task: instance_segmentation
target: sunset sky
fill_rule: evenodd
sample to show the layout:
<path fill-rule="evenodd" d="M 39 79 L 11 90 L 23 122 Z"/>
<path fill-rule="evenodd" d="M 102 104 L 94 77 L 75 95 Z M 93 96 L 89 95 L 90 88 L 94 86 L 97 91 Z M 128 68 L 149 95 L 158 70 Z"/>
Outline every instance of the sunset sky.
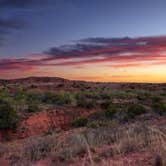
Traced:
<path fill-rule="evenodd" d="M 47 76 L 90 81 L 131 82 L 166 82 L 166 0 L 0 0 L 0 79 L 7 79 L 34 76 Z"/>

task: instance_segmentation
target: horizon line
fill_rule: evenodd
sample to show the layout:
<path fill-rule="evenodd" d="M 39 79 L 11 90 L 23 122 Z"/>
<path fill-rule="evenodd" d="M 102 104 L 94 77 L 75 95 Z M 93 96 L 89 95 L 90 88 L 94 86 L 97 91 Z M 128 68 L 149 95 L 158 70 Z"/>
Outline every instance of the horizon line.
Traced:
<path fill-rule="evenodd" d="M 70 81 L 78 81 L 85 82 L 100 83 L 114 83 L 121 84 L 119 83 L 124 84 L 128 84 L 126 83 L 133 84 L 166 84 L 166 82 L 143 82 L 139 81 L 141 82 L 135 81 L 95 81 L 91 80 L 75 79 L 71 79 L 62 77 L 50 76 L 26 76 L 28 77 L 24 77 L 8 78 L 0 78 L 0 81 L 6 81 L 19 80 L 34 78 L 53 78 L 62 79 Z"/>

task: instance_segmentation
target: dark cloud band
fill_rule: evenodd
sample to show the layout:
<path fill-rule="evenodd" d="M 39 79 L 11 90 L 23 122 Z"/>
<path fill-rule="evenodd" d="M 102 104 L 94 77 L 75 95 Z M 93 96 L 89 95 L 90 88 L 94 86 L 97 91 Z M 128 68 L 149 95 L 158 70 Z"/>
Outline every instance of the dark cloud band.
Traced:
<path fill-rule="evenodd" d="M 122 68 L 143 67 L 147 67 L 157 65 L 166 65 L 166 36 L 160 36 L 156 37 L 152 37 L 132 38 L 113 39 L 109 38 L 108 39 L 100 38 L 94 38 L 86 39 L 78 41 L 79 44 L 67 45 L 59 47 L 54 47 L 49 49 L 43 53 L 38 55 L 34 55 L 34 57 L 27 59 L 26 58 L 22 59 L 0 59 L 0 72 L 8 70 L 35 70 L 39 68 L 50 67 L 50 68 L 58 66 L 69 67 L 67 66 L 78 67 L 83 67 L 84 65 L 103 64 L 108 67 L 114 68 Z"/>

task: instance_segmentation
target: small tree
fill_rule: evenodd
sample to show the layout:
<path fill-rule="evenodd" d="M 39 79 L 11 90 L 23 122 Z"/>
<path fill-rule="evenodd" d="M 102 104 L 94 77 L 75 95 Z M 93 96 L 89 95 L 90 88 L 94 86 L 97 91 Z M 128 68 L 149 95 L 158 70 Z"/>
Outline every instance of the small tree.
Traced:
<path fill-rule="evenodd" d="M 110 105 L 105 112 L 105 116 L 109 118 L 112 118 L 118 111 L 117 107 L 114 105 Z"/>
<path fill-rule="evenodd" d="M 19 120 L 19 117 L 17 113 L 14 108 L 15 107 L 10 106 L 12 105 L 8 103 L 5 103 L 1 105 L 0 108 L 0 129 L 5 129 L 9 128 L 11 129 L 15 129 L 17 124 L 18 124 Z"/>
<path fill-rule="evenodd" d="M 146 113 L 146 111 L 147 111 L 145 107 L 139 104 L 132 104 L 128 106 L 127 113 L 127 118 L 130 118 L 128 119 L 133 118 L 134 118 L 139 115 Z"/>

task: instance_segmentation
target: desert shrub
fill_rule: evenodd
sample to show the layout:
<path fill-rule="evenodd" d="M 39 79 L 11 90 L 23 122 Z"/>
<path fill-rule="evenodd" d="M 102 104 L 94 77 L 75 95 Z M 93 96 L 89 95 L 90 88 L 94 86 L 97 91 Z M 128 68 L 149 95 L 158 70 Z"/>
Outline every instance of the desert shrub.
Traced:
<path fill-rule="evenodd" d="M 27 98 L 26 93 L 24 90 L 20 89 L 19 89 L 14 93 L 13 98 L 14 101 L 13 101 L 15 105 L 16 110 L 19 111 L 23 111 L 26 103 L 26 96 Z"/>
<path fill-rule="evenodd" d="M 43 98 L 43 102 L 50 104 L 61 105 L 65 105 L 74 104 L 76 102 L 73 94 L 69 92 L 61 91 L 59 92 L 54 93 L 50 92 L 47 92 L 45 93 Z"/>
<path fill-rule="evenodd" d="M 110 100 L 106 100 L 101 103 L 101 108 L 106 109 L 108 109 L 111 104 L 112 106 L 112 101 Z"/>
<path fill-rule="evenodd" d="M 91 98 L 96 100 L 100 100 L 101 98 L 101 92 L 97 89 L 95 90 L 91 90 Z"/>
<path fill-rule="evenodd" d="M 28 107 L 27 112 L 32 113 L 40 111 L 40 109 L 37 103 L 32 103 L 28 105 Z"/>
<path fill-rule="evenodd" d="M 82 101 L 82 104 L 78 105 L 88 109 L 94 108 L 96 105 L 96 101 L 93 99 L 89 99 Z"/>
<path fill-rule="evenodd" d="M 86 118 L 79 118 L 77 119 L 73 122 L 72 122 L 71 126 L 74 127 L 83 127 L 87 125 L 88 121 Z"/>
<path fill-rule="evenodd" d="M 140 90 L 141 91 L 135 90 L 135 92 L 137 95 L 137 99 L 142 101 L 146 100 L 146 99 L 151 97 L 152 95 L 152 93 L 150 91 Z"/>
<path fill-rule="evenodd" d="M 84 107 L 85 101 L 87 98 L 83 92 L 79 92 L 76 94 L 77 106 Z"/>
<path fill-rule="evenodd" d="M 160 96 L 165 97 L 166 97 L 166 92 L 164 90 L 160 92 Z"/>
<path fill-rule="evenodd" d="M 66 105 L 73 103 L 74 103 L 74 98 L 70 92 L 68 92 L 60 91 L 60 92 L 56 94 L 56 104 L 61 105 L 65 105 L 68 104 Z"/>
<path fill-rule="evenodd" d="M 17 90 L 14 95 L 15 100 L 19 101 L 27 99 L 26 98 L 26 92 L 22 90 Z"/>
<path fill-rule="evenodd" d="M 42 99 L 42 102 L 49 104 L 51 104 L 55 102 L 56 102 L 56 95 L 54 93 L 50 92 L 45 92 Z"/>
<path fill-rule="evenodd" d="M 107 100 L 113 99 L 112 98 L 112 93 L 111 95 L 109 91 L 104 91 L 106 90 L 102 91 L 101 91 L 100 95 L 102 99 Z"/>
<path fill-rule="evenodd" d="M 144 101 L 146 98 L 146 96 L 141 94 L 138 94 L 137 97 L 138 100 Z"/>
<path fill-rule="evenodd" d="M 161 102 L 156 102 L 153 104 L 153 108 L 154 112 L 160 115 L 162 115 L 166 114 L 166 104 L 165 103 L 160 101 Z"/>
<path fill-rule="evenodd" d="M 130 98 L 130 94 L 128 92 L 124 91 L 121 90 L 121 91 L 118 90 L 114 92 L 115 97 L 121 99 L 125 99 L 128 98 L 126 99 Z"/>
<path fill-rule="evenodd" d="M 139 104 L 132 104 L 128 106 L 127 111 L 127 118 L 132 119 L 130 118 L 134 118 L 139 115 L 146 113 L 146 111 L 147 111 L 145 107 Z"/>
<path fill-rule="evenodd" d="M 35 91 L 31 92 L 31 91 L 27 93 L 26 100 L 28 104 L 32 103 L 33 102 L 40 103 L 42 101 L 43 95 L 41 92 Z"/>
<path fill-rule="evenodd" d="M 33 89 L 37 88 L 37 85 L 33 84 L 32 84 L 29 86 Z"/>
<path fill-rule="evenodd" d="M 56 135 L 51 135 L 49 136 L 33 138 L 29 138 L 26 142 L 23 148 L 23 152 L 22 157 L 24 157 L 25 156 L 27 160 L 34 161 L 36 161 L 42 158 L 47 156 L 52 149 L 53 149 L 56 144 L 57 138 L 56 140 Z"/>
<path fill-rule="evenodd" d="M 86 94 L 82 92 L 83 93 L 79 93 L 76 95 L 77 105 L 79 107 L 87 108 L 88 109 L 93 108 L 97 105 L 96 100 L 88 97 L 87 94 Z"/>
<path fill-rule="evenodd" d="M 114 105 L 113 104 L 109 105 L 109 106 L 105 112 L 105 116 L 108 118 L 112 118 L 118 111 L 117 107 Z"/>
<path fill-rule="evenodd" d="M 87 127 L 92 128 L 105 127 L 116 127 L 118 123 L 115 121 L 92 121 L 94 122 L 89 122 L 87 125 Z"/>
<path fill-rule="evenodd" d="M 6 88 L 4 88 L 0 90 L 0 105 L 7 103 L 13 103 L 13 99 L 10 93 L 9 94 L 9 90 Z"/>
<path fill-rule="evenodd" d="M 90 114 L 89 118 L 95 120 L 103 119 L 104 115 L 104 111 L 97 111 L 95 112 L 91 114 Z"/>
<path fill-rule="evenodd" d="M 0 98 L 0 105 L 2 105 L 6 103 L 6 102 L 4 98 Z"/>
<path fill-rule="evenodd" d="M 9 103 L 5 103 L 1 105 L 0 106 L 0 129 L 6 129 L 8 128 L 15 129 L 15 128 L 19 121 L 19 117 L 13 106 Z"/>
<path fill-rule="evenodd" d="M 157 103 L 162 101 L 162 97 L 160 96 L 153 96 L 152 98 L 152 102 L 155 103 Z"/>
<path fill-rule="evenodd" d="M 96 107 L 97 104 L 95 99 L 88 99 L 90 100 L 86 100 L 85 103 L 84 107 L 88 109 L 90 109 Z"/>
<path fill-rule="evenodd" d="M 95 128 L 104 126 L 108 126 L 108 123 L 106 122 L 98 121 L 94 121 L 89 123 L 88 122 L 87 127 L 91 128 Z"/>
<path fill-rule="evenodd" d="M 64 85 L 65 84 L 61 83 L 56 86 L 60 88 L 64 87 Z"/>
<path fill-rule="evenodd" d="M 8 88 L 5 87 L 5 88 L 0 89 L 0 98 L 5 98 L 10 96 Z"/>
<path fill-rule="evenodd" d="M 83 156 L 87 151 L 87 147 L 88 148 L 90 147 L 88 146 L 85 138 L 83 134 L 74 134 L 67 136 L 63 144 L 63 146 L 58 147 L 56 152 L 52 153 L 52 158 L 51 162 L 52 166 L 57 165 L 61 165 L 63 162 L 63 165 L 68 165 L 70 163 L 74 162 L 75 158 L 79 155 L 79 156 Z"/>

